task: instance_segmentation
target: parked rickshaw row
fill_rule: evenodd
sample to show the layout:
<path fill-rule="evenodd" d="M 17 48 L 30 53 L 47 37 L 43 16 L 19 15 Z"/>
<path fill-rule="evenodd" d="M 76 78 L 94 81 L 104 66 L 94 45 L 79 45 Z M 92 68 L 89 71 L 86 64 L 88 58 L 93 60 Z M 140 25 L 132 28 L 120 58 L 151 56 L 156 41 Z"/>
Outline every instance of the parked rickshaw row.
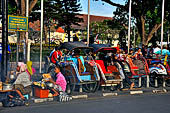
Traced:
<path fill-rule="evenodd" d="M 57 64 L 61 67 L 61 70 L 66 79 L 67 83 L 67 93 L 71 93 L 77 89 L 82 88 L 86 92 L 94 92 L 100 88 L 108 87 L 110 90 L 114 90 L 126 88 L 144 87 L 148 87 L 150 86 L 154 87 L 158 87 L 162 85 L 163 87 L 170 86 L 170 72 L 169 61 L 166 55 L 164 59 L 157 58 L 151 59 L 147 59 L 139 55 L 134 57 L 130 54 L 126 55 L 125 54 L 123 59 L 119 58 L 121 54 L 116 54 L 118 53 L 117 48 L 111 46 L 106 44 L 92 44 L 88 46 L 82 42 L 66 42 L 57 48 L 63 52 L 62 56 Z M 47 57 L 48 61 L 49 62 L 45 64 L 49 66 L 48 67 L 47 73 L 54 74 L 54 68 L 56 64 L 50 63 L 50 58 Z M 132 83 L 134 85 L 131 87 Z"/>

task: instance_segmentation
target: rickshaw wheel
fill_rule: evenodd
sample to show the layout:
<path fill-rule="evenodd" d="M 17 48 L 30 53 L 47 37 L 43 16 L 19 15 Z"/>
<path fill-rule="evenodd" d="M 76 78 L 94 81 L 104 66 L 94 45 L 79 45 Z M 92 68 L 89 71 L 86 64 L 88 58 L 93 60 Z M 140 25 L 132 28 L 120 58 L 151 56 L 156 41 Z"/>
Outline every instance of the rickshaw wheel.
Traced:
<path fill-rule="evenodd" d="M 144 81 L 142 77 L 141 84 L 141 86 L 139 86 L 139 79 L 137 78 L 130 78 L 130 81 L 135 83 L 135 86 L 133 87 L 140 88 L 144 86 L 144 83 L 145 79 Z M 130 84 L 128 84 L 129 86 L 130 88 Z"/>
<path fill-rule="evenodd" d="M 72 94 L 73 91 L 74 93 L 76 81 L 74 76 L 72 72 L 68 70 L 66 70 L 63 72 L 63 76 L 64 75 L 67 82 L 67 85 L 66 90 L 68 94 Z"/>
<path fill-rule="evenodd" d="M 156 77 L 158 81 L 157 73 L 151 73 L 149 77 L 149 82 L 150 86 L 155 87 L 156 88 L 160 87 L 159 86 L 159 82 L 157 87 L 155 85 L 155 83 Z"/>
<path fill-rule="evenodd" d="M 170 79 L 167 79 L 166 82 L 166 86 L 170 87 Z"/>
<path fill-rule="evenodd" d="M 118 85 L 112 86 L 110 87 L 110 91 L 115 91 L 119 89 L 121 89 L 121 85 L 120 84 L 116 84 Z"/>
<path fill-rule="evenodd" d="M 88 93 L 93 92 L 94 92 L 99 89 L 100 83 L 99 81 L 94 81 L 94 83 L 88 83 L 90 84 L 87 83 L 82 85 L 83 87 L 83 91 Z"/>

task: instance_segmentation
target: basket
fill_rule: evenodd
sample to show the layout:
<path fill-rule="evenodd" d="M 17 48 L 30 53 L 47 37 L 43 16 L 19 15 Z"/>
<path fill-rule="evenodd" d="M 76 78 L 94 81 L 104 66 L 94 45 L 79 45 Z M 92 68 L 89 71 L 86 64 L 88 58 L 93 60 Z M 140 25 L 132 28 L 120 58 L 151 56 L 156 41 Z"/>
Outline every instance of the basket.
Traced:
<path fill-rule="evenodd" d="M 49 92 L 49 90 L 47 89 L 43 89 L 35 87 L 34 90 L 35 97 L 42 98 L 48 98 Z"/>

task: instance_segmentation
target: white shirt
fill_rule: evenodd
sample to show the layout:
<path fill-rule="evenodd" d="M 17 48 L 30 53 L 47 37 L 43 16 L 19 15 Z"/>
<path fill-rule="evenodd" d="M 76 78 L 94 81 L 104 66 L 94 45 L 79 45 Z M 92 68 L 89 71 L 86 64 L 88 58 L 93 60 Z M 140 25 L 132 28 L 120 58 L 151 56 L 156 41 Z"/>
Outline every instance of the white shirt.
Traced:
<path fill-rule="evenodd" d="M 154 48 L 154 51 L 153 52 L 155 53 L 161 49 L 158 47 Z"/>

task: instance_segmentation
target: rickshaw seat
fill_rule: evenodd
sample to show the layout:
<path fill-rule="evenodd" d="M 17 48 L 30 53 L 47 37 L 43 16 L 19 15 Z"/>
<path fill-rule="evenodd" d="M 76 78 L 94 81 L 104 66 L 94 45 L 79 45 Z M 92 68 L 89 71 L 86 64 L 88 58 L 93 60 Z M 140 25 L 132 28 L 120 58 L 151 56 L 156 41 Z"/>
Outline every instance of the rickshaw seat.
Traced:
<path fill-rule="evenodd" d="M 90 75 L 90 73 L 88 72 L 83 72 L 79 75 Z"/>
<path fill-rule="evenodd" d="M 133 70 L 139 70 L 139 68 L 135 66 L 130 68 Z"/>
<path fill-rule="evenodd" d="M 109 74 L 113 72 L 109 72 L 105 70 L 107 69 L 105 68 L 103 60 L 95 60 L 96 63 L 99 64 L 104 74 Z"/>

